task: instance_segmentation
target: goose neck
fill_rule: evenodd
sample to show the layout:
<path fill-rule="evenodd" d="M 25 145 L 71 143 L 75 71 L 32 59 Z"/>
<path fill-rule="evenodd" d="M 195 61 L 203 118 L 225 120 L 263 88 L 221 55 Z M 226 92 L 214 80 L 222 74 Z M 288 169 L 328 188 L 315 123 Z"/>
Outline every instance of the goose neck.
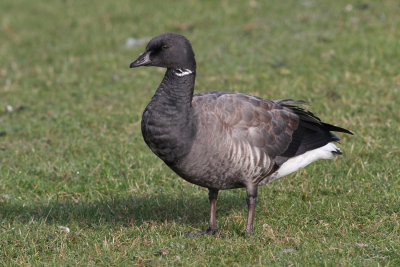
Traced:
<path fill-rule="evenodd" d="M 165 104 L 174 104 L 179 105 L 186 104 L 191 105 L 194 90 L 195 80 L 195 71 L 187 69 L 167 69 L 164 77 L 155 95 L 155 99 L 161 99 L 167 103 Z"/>

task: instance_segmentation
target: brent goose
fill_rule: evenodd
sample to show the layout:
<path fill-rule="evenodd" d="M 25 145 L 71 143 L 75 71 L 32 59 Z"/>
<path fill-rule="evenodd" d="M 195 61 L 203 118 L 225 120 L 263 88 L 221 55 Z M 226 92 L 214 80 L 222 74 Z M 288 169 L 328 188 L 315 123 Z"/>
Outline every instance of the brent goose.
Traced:
<path fill-rule="evenodd" d="M 196 72 L 196 60 L 190 43 L 184 36 L 174 33 L 165 33 L 153 38 L 147 45 L 146 49 L 135 61 L 130 64 L 130 68 L 142 66 L 155 66 L 167 69 L 163 79 L 143 114 L 141 125 L 143 137 L 150 149 L 181 177 L 190 183 L 209 188 L 210 214 L 209 228 L 203 233 L 212 235 L 217 231 L 216 214 L 216 203 L 219 190 L 245 187 L 247 191 L 248 214 L 246 232 L 252 234 L 257 194 L 257 187 L 289 174 L 319 159 L 330 159 L 342 153 L 333 143 L 340 139 L 330 131 L 352 134 L 349 130 L 323 122 L 312 113 L 298 106 L 305 101 L 294 101 L 289 99 L 272 101 L 240 93 L 216 92 L 207 92 L 193 95 Z"/>

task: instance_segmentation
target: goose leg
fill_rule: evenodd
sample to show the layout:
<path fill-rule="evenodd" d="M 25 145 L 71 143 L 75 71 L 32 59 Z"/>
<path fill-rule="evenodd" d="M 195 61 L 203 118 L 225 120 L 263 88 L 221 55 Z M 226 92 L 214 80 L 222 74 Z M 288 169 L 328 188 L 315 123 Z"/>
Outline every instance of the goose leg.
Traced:
<path fill-rule="evenodd" d="M 253 230 L 253 224 L 255 212 L 256 203 L 257 195 L 257 185 L 246 186 L 247 193 L 247 197 L 246 200 L 248 208 L 248 215 L 247 222 L 246 231 L 248 234 L 252 234 Z"/>
<path fill-rule="evenodd" d="M 209 195 L 210 209 L 210 213 L 209 228 L 206 230 L 206 234 L 215 234 L 217 231 L 216 212 L 216 206 L 218 194 L 218 190 L 216 189 L 209 189 Z"/>
<path fill-rule="evenodd" d="M 205 231 L 198 233 L 188 233 L 186 234 L 190 237 L 197 237 L 207 235 L 215 235 L 217 231 L 216 212 L 216 206 L 218 194 L 218 190 L 216 189 L 210 189 L 209 187 L 209 195 L 210 209 L 210 213 L 209 228 Z"/>

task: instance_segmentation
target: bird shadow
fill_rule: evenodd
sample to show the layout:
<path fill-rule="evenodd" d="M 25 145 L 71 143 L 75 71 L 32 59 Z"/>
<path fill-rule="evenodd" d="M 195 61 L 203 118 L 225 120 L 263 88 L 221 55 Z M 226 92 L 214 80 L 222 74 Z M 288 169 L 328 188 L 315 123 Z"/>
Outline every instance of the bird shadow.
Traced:
<path fill-rule="evenodd" d="M 152 222 L 174 222 L 184 224 L 188 224 L 203 227 L 208 221 L 209 217 L 209 207 L 207 194 L 201 195 L 188 195 L 158 194 L 147 194 L 133 195 L 125 197 L 110 197 L 103 200 L 93 201 L 82 201 L 71 198 L 57 199 L 46 202 L 28 202 L 8 200 L 1 203 L 0 212 L 0 217 L 2 220 L 15 221 L 22 223 L 28 223 L 31 221 L 37 221 L 44 222 L 48 224 L 75 224 L 90 226 L 102 225 L 106 224 L 131 226 L 132 224 L 138 226 Z M 219 198 L 218 207 L 218 217 L 226 216 L 233 210 L 246 209 L 245 199 L 237 194 L 228 194 Z"/>

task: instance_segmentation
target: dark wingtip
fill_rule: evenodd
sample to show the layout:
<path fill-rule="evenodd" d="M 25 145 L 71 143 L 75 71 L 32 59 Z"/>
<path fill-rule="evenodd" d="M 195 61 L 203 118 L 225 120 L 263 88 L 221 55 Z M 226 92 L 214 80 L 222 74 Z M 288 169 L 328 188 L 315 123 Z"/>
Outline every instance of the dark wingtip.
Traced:
<path fill-rule="evenodd" d="M 337 126 L 327 123 L 323 123 L 325 129 L 329 131 L 340 132 L 346 133 L 351 135 L 355 135 L 350 131 L 341 127 Z"/>
<path fill-rule="evenodd" d="M 333 131 L 347 133 L 347 134 L 354 135 L 351 131 L 348 130 L 341 127 L 335 126 L 334 125 L 330 125 L 330 129 L 328 130 Z"/>
<path fill-rule="evenodd" d="M 346 130 L 345 133 L 347 133 L 351 135 L 354 135 L 354 133 L 350 131 L 345 129 Z"/>

